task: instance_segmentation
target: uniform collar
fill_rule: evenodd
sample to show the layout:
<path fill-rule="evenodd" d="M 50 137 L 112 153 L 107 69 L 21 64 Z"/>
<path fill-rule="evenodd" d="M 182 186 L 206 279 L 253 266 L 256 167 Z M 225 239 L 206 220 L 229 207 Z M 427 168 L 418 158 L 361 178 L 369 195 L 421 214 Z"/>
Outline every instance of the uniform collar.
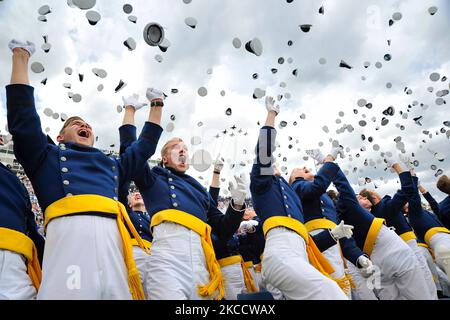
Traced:
<path fill-rule="evenodd" d="M 102 152 L 98 149 L 93 147 L 89 147 L 78 144 L 74 142 L 65 142 L 63 141 L 58 144 L 59 147 L 64 147 L 80 151 L 100 152 Z"/>
<path fill-rule="evenodd" d="M 165 167 L 155 166 L 154 169 L 161 173 L 170 174 L 172 174 L 181 177 L 191 177 L 185 173 L 180 172 L 174 169 L 169 167 Z"/>

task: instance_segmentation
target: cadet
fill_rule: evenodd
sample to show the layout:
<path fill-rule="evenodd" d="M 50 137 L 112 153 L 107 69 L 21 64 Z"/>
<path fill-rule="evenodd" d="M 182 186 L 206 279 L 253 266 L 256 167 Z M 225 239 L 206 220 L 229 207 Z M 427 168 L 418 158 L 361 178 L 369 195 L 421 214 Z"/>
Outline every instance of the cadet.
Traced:
<path fill-rule="evenodd" d="M 246 192 L 244 186 L 240 185 L 231 191 L 233 199 L 225 215 L 220 212 L 211 196 L 200 183 L 186 173 L 188 166 L 188 149 L 181 138 L 172 138 L 161 148 L 161 166 L 156 166 L 150 169 L 147 163 L 142 168 L 135 182 L 140 191 L 151 219 L 151 230 L 153 235 L 152 250 L 148 265 L 147 291 L 150 299 L 207 299 L 211 298 L 220 299 L 224 296 L 223 278 L 214 251 L 211 239 L 211 230 L 221 239 L 229 239 L 238 228 L 242 217 Z M 151 105 L 152 108 L 162 106 L 163 101 Z M 147 90 L 147 97 L 152 94 L 152 90 Z"/>
<path fill-rule="evenodd" d="M 48 143 L 46 137 L 42 132 L 40 120 L 34 105 L 33 88 L 28 85 L 28 62 L 31 52 L 21 48 L 32 46 L 11 40 L 10 47 L 13 51 L 13 66 L 11 84 L 6 87 L 9 130 L 13 137 L 15 156 L 24 169 L 33 186 L 44 214 L 47 235 L 42 270 L 42 281 L 37 299 L 144 299 L 143 290 L 132 254 L 131 240 L 124 223 L 126 223 L 140 244 L 144 248 L 142 241 L 129 219 L 125 208 L 118 200 L 118 189 L 120 181 L 131 180 L 150 156 L 155 152 L 156 142 L 162 131 L 160 126 L 161 108 L 151 110 L 148 122 L 144 126 L 141 136 L 120 158 L 109 157 L 99 150 L 92 147 L 94 143 L 94 135 L 91 127 L 80 116 L 67 119 L 57 138 L 59 146 Z M 80 247 L 84 251 L 80 255 Z"/>
<path fill-rule="evenodd" d="M 363 203 L 365 207 L 369 201 L 361 196 L 357 199 L 354 191 L 350 185 L 342 170 L 339 170 L 333 182 L 339 193 L 339 198 L 337 206 L 337 211 L 340 218 L 354 225 L 354 232 L 353 237 L 357 245 L 364 253 L 368 255 L 376 268 L 374 273 L 367 282 L 374 290 L 379 299 L 384 300 L 407 299 L 413 300 L 415 299 L 422 300 L 435 298 L 428 291 L 423 289 L 428 287 L 422 270 L 418 264 L 416 256 L 410 247 L 393 231 L 384 225 L 384 219 L 374 217 L 367 209 L 359 203 Z"/>
<path fill-rule="evenodd" d="M 438 216 L 441 221 L 446 228 L 450 229 L 450 180 L 447 175 L 442 175 L 438 180 L 436 185 L 439 190 L 447 195 L 446 198 L 439 203 L 439 214 Z"/>
<path fill-rule="evenodd" d="M 275 149 L 275 141 L 276 131 L 274 127 L 275 119 L 280 110 L 272 97 L 266 97 L 266 107 L 268 112 L 265 126 L 261 128 L 258 142 L 256 148 L 256 160 L 252 168 L 250 189 L 254 208 L 263 225 L 263 230 L 266 240 L 262 261 L 262 274 L 263 282 L 278 289 L 287 300 L 314 299 L 347 299 L 345 294 L 328 275 L 335 271 L 316 246 L 315 242 L 308 233 L 304 224 L 301 202 L 295 192 L 273 167 L 273 153 Z M 323 232 L 315 236 L 318 246 L 324 250 L 336 244 L 335 238 L 351 237 L 351 226 L 340 226 L 329 232 Z"/>
<path fill-rule="evenodd" d="M 431 249 L 435 256 L 435 259 L 438 266 L 446 272 L 450 280 L 450 231 L 442 225 L 442 224 L 436 216 L 422 208 L 420 195 L 417 188 L 418 182 L 418 178 L 413 175 L 412 180 L 415 188 L 415 192 L 409 200 L 408 215 L 409 220 L 417 236 L 421 241 L 426 243 Z"/>
<path fill-rule="evenodd" d="M 146 273 L 146 266 L 149 256 L 149 251 L 151 247 L 152 237 L 150 230 L 150 217 L 146 209 L 140 192 L 135 187 L 131 188 L 131 181 L 122 181 L 119 187 L 119 201 L 128 208 L 128 214 L 133 225 L 145 245 L 145 249 L 141 248 L 131 232 L 130 233 L 131 240 L 133 247 L 133 254 L 137 269 L 138 269 L 144 292 L 146 299 L 148 298 L 147 287 L 145 282 L 147 278 Z M 129 146 L 137 140 L 135 122 L 135 112 L 148 104 L 137 101 L 140 95 L 134 94 L 127 98 L 122 97 L 124 105 L 124 116 L 122 125 L 119 129 L 120 143 L 120 148 L 119 155 L 123 154 Z"/>
<path fill-rule="evenodd" d="M 44 244 L 44 239 L 38 232 L 34 214 L 31 209 L 31 205 L 29 195 L 26 189 L 14 173 L 0 162 L 0 300 L 6 299 L 13 300 L 24 300 L 35 299 L 41 280 L 41 266 Z M 0 147 L 4 144 L 0 134 Z"/>
<path fill-rule="evenodd" d="M 414 186 L 412 181 L 410 172 L 403 170 L 400 164 L 390 159 L 387 164 L 394 169 L 399 176 L 401 187 L 392 198 L 388 195 L 381 198 L 379 194 L 372 190 L 364 189 L 358 194 L 367 198 L 370 202 L 369 209 L 374 216 L 385 219 L 387 226 L 393 228 L 398 235 L 409 245 L 415 254 L 419 265 L 423 273 L 427 283 L 427 288 L 429 292 L 430 296 L 436 296 L 436 287 L 433 280 L 432 274 L 417 244 L 417 238 L 412 228 L 403 214 L 402 209 L 414 193 Z M 408 162 L 407 159 L 403 159 L 404 162 Z"/>
<path fill-rule="evenodd" d="M 290 183 L 301 200 L 304 211 L 305 226 L 310 234 L 314 235 L 327 229 L 335 228 L 339 223 L 334 203 L 326 192 L 336 174 L 339 168 L 336 164 L 331 161 L 343 150 L 339 147 L 332 149 L 326 159 L 318 149 L 313 156 L 319 164 L 323 164 L 315 176 L 308 168 L 295 168 L 290 177 Z M 351 297 L 351 277 L 346 274 L 346 264 L 344 256 L 356 266 L 362 268 L 363 265 L 370 264 L 367 256 L 357 247 L 352 238 L 343 238 L 335 245 L 323 252 L 324 255 L 332 265 L 336 272 L 331 275 L 348 296 Z"/>
<path fill-rule="evenodd" d="M 229 300 L 237 300 L 237 295 L 243 293 L 256 292 L 258 291 L 252 275 L 245 265 L 243 258 L 240 254 L 240 242 L 237 234 L 232 235 L 231 239 L 222 239 L 213 233 L 211 235 L 216 257 L 220 266 L 224 281 L 225 293 L 224 299 Z M 219 156 L 214 163 L 213 177 L 209 192 L 216 205 L 217 205 L 220 191 L 220 175 L 224 165 L 224 160 Z M 234 177 L 238 182 L 242 181 L 240 177 Z"/>

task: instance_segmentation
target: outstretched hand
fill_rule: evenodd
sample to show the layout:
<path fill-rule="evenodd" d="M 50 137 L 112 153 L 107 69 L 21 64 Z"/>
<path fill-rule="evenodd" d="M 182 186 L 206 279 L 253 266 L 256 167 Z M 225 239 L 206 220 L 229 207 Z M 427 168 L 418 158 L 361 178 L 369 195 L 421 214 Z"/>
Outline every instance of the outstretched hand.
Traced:
<path fill-rule="evenodd" d="M 244 204 L 246 195 L 246 190 L 247 184 L 245 179 L 243 175 L 239 176 L 234 176 L 234 177 L 236 181 L 236 185 L 234 184 L 230 181 L 229 186 L 230 191 L 233 201 L 236 205 L 241 206 Z"/>
<path fill-rule="evenodd" d="M 166 96 L 165 95 L 163 92 L 157 89 L 152 88 L 148 88 L 146 92 L 146 96 L 150 102 L 151 101 L 160 100 L 160 101 L 164 100 Z"/>
<path fill-rule="evenodd" d="M 275 105 L 275 101 L 273 97 L 269 96 L 266 96 L 265 102 L 266 108 L 268 112 L 273 111 L 278 115 L 280 113 L 280 109 L 279 105 Z"/>
<path fill-rule="evenodd" d="M 351 237 L 353 233 L 352 229 L 355 228 L 351 225 L 348 225 L 344 224 L 344 221 L 341 221 L 339 225 L 338 225 L 334 228 L 330 230 L 330 232 L 333 237 L 336 241 L 342 238 L 349 238 Z"/>
<path fill-rule="evenodd" d="M 147 103 L 139 102 L 139 95 L 135 93 L 127 98 L 123 97 L 122 96 L 123 104 L 124 109 L 125 107 L 129 106 L 133 107 L 136 111 L 147 105 Z"/>
<path fill-rule="evenodd" d="M 13 39 L 9 42 L 8 46 L 12 52 L 17 52 L 18 49 L 22 49 L 29 53 L 30 58 L 34 53 L 36 49 L 35 48 L 35 44 L 29 41 L 23 42 L 19 41 L 15 39 Z"/>

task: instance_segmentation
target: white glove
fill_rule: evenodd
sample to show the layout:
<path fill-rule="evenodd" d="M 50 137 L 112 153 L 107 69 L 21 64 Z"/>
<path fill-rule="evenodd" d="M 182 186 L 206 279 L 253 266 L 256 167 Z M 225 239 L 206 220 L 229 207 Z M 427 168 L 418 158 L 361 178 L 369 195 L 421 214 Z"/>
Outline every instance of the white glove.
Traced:
<path fill-rule="evenodd" d="M 151 101 L 155 99 L 159 99 L 164 100 L 166 96 L 165 95 L 162 91 L 152 88 L 148 88 L 146 92 L 146 97 L 147 97 L 149 101 Z"/>
<path fill-rule="evenodd" d="M 214 172 L 216 172 L 220 173 L 224 166 L 224 159 L 220 157 L 216 159 L 213 165 L 214 165 Z"/>
<path fill-rule="evenodd" d="M 414 169 L 414 166 L 411 160 L 408 156 L 400 154 L 399 155 L 399 160 L 409 169 Z"/>
<path fill-rule="evenodd" d="M 397 163 L 397 161 L 393 158 L 385 158 L 385 160 L 388 166 L 388 168 L 391 168 L 393 165 Z"/>
<path fill-rule="evenodd" d="M 232 199 L 233 199 L 234 204 L 242 206 L 244 203 L 246 195 L 246 182 L 243 176 L 241 175 L 240 177 L 236 176 L 234 176 L 235 179 L 237 184 L 236 186 L 230 181 L 229 187 Z"/>
<path fill-rule="evenodd" d="M 256 230 L 256 226 L 260 225 L 259 224 L 259 222 L 255 220 L 250 220 L 246 221 L 242 221 L 240 225 L 239 230 L 244 233 L 254 233 Z"/>
<path fill-rule="evenodd" d="M 366 183 L 365 178 L 360 177 L 359 179 L 358 177 L 358 185 L 361 186 L 365 185 Z"/>
<path fill-rule="evenodd" d="M 277 114 L 281 113 L 280 112 L 280 108 L 279 105 L 276 105 L 275 107 L 275 100 L 270 96 L 266 96 L 265 103 L 267 111 L 273 111 Z"/>
<path fill-rule="evenodd" d="M 134 94 L 126 98 L 122 96 L 122 99 L 124 104 L 124 108 L 128 106 L 132 106 L 136 111 L 147 105 L 147 103 L 141 103 L 138 101 L 139 97 L 139 95 L 138 94 Z"/>
<path fill-rule="evenodd" d="M 317 161 L 318 164 L 322 164 L 325 157 L 322 153 L 320 149 L 310 149 L 305 151 L 307 155 L 308 155 L 312 158 Z"/>
<path fill-rule="evenodd" d="M 13 39 L 9 42 L 8 46 L 12 52 L 14 48 L 20 48 L 24 49 L 29 53 L 30 57 L 34 54 L 35 50 L 35 44 L 29 41 L 26 42 L 26 43 L 18 41 L 19 40 Z"/>
<path fill-rule="evenodd" d="M 372 275 L 375 272 L 373 264 L 371 260 L 365 256 L 363 255 L 361 255 L 357 260 L 357 264 L 361 266 L 359 269 L 364 277 L 368 277 Z"/>
<path fill-rule="evenodd" d="M 334 239 L 337 241 L 342 238 L 350 238 L 352 235 L 353 234 L 352 229 L 355 228 L 351 225 L 348 225 L 344 224 L 344 221 L 341 221 L 339 225 L 338 225 L 334 228 L 330 230 L 330 232 Z"/>
<path fill-rule="evenodd" d="M 337 155 L 340 154 L 341 154 L 341 158 L 344 154 L 343 151 L 343 147 L 339 146 L 337 147 L 333 147 L 329 153 L 329 155 L 330 155 L 335 159 L 337 159 Z"/>

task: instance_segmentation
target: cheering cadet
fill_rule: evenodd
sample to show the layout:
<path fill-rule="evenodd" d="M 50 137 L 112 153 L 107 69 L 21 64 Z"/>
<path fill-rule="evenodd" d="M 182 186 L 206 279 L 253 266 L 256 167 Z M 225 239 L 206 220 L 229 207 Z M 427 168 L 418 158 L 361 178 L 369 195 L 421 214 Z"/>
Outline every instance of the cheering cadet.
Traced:
<path fill-rule="evenodd" d="M 42 132 L 40 120 L 34 105 L 33 88 L 28 85 L 28 63 L 31 51 L 26 48 L 33 47 L 13 40 L 9 43 L 13 54 L 13 63 L 11 85 L 6 87 L 9 130 L 13 137 L 15 156 L 24 169 L 32 184 L 44 214 L 47 234 L 42 269 L 42 281 L 37 299 L 144 299 L 143 290 L 133 258 L 131 240 L 124 223 L 126 222 L 132 233 L 144 249 L 144 244 L 130 221 L 125 208 L 118 200 L 118 189 L 120 181 L 127 181 L 133 178 L 138 170 L 155 151 L 157 142 L 162 130 L 159 124 L 162 111 L 160 107 L 152 108 L 149 118 L 142 131 L 141 137 L 118 158 L 106 156 L 103 152 L 92 147 L 94 143 L 94 135 L 91 127 L 80 116 L 67 119 L 57 138 L 58 146 L 48 143 L 46 136 Z"/>
<path fill-rule="evenodd" d="M 335 271 L 316 246 L 315 242 L 308 233 L 304 224 L 301 202 L 295 192 L 273 167 L 273 153 L 275 149 L 275 141 L 276 131 L 274 127 L 275 119 L 280 110 L 272 97 L 266 97 L 266 107 L 268 111 L 265 126 L 261 128 L 258 143 L 256 147 L 256 160 L 252 168 L 250 189 L 255 210 L 263 225 L 263 230 L 266 240 L 262 261 L 262 268 L 261 272 L 264 282 L 280 290 L 284 297 L 290 300 L 313 299 L 347 299 L 345 294 L 329 276 Z M 341 225 L 328 232 L 322 232 L 315 236 L 318 246 L 324 250 L 336 244 L 335 238 L 351 237 L 351 226 Z"/>
<path fill-rule="evenodd" d="M 387 226 L 393 228 L 398 235 L 411 247 L 417 258 L 417 262 L 422 270 L 427 284 L 427 288 L 430 296 L 436 296 L 436 289 L 431 272 L 417 244 L 417 237 L 402 211 L 403 207 L 407 204 L 409 199 L 414 193 L 414 187 L 410 172 L 403 170 L 400 164 L 391 159 L 387 160 L 389 167 L 392 167 L 399 176 L 401 187 L 392 198 L 388 195 L 381 198 L 379 194 L 372 190 L 364 189 L 359 194 L 369 200 L 370 204 L 368 208 L 374 216 L 385 219 Z M 407 159 L 403 158 L 402 161 L 410 163 Z"/>
<path fill-rule="evenodd" d="M 315 176 L 308 168 L 295 168 L 290 177 L 290 182 L 300 199 L 303 206 L 304 212 L 305 226 L 310 234 L 313 235 L 328 229 L 335 228 L 341 221 L 338 221 L 335 206 L 332 199 L 327 195 L 327 190 L 336 175 L 339 168 L 333 161 L 342 150 L 342 146 L 332 149 L 328 156 L 324 157 L 318 149 L 312 156 L 319 164 L 323 164 Z M 368 258 L 355 244 L 353 239 L 342 238 L 337 244 L 326 250 L 323 253 L 336 271 L 331 275 L 349 297 L 351 297 L 351 279 L 346 273 L 346 264 L 344 257 L 355 265 L 361 268 L 364 263 L 369 264 Z"/>
<path fill-rule="evenodd" d="M 152 237 L 150 230 L 150 218 L 146 210 L 141 194 L 134 188 L 131 193 L 130 187 L 131 181 L 122 181 L 119 186 L 119 201 L 128 208 L 128 214 L 134 227 L 140 236 L 146 248 L 141 248 L 131 232 L 130 233 L 131 240 L 133 247 L 133 254 L 137 269 L 138 269 L 144 292 L 146 299 L 148 296 L 147 291 L 147 287 L 145 282 L 147 278 L 146 273 L 146 263 L 148 259 L 151 245 Z M 122 125 L 119 129 L 120 141 L 120 149 L 119 154 L 122 155 L 129 146 L 137 140 L 135 122 L 135 112 L 148 104 L 140 103 L 138 94 L 133 94 L 127 98 L 122 97 L 124 105 L 124 116 Z"/>
<path fill-rule="evenodd" d="M 421 242 L 425 242 L 431 249 L 435 256 L 436 262 L 440 268 L 442 268 L 450 279 L 449 270 L 450 272 L 450 231 L 442 225 L 442 224 L 436 216 L 422 208 L 420 196 L 417 186 L 418 184 L 418 178 L 414 175 L 412 179 L 415 189 L 415 191 L 409 200 L 408 215 L 409 220 L 414 230 Z"/>
<path fill-rule="evenodd" d="M 240 254 L 240 243 L 238 235 L 234 234 L 230 239 L 222 239 L 213 233 L 212 234 L 212 240 L 215 253 L 224 279 L 225 293 L 225 300 L 236 300 L 238 294 L 245 293 L 256 292 L 257 288 L 252 275 L 245 265 L 243 258 Z M 213 177 L 209 192 L 217 206 L 220 190 L 220 175 L 224 165 L 224 159 L 219 157 L 218 157 L 214 163 Z M 243 177 L 235 177 L 236 181 L 245 184 Z"/>
<path fill-rule="evenodd" d="M 415 299 L 422 300 L 434 298 L 429 291 L 423 289 L 428 287 L 427 282 L 420 267 L 417 262 L 417 258 L 411 248 L 393 231 L 384 225 L 384 219 L 374 217 L 365 207 L 369 201 L 361 196 L 356 197 L 355 193 L 341 169 L 339 170 L 333 182 L 339 193 L 339 198 L 337 206 L 337 211 L 340 218 L 354 225 L 354 232 L 353 237 L 357 245 L 364 253 L 368 255 L 376 268 L 375 272 L 367 282 L 370 288 L 374 290 L 379 299 L 383 300 L 406 299 Z"/>
<path fill-rule="evenodd" d="M 211 239 L 211 230 L 221 239 L 229 239 L 238 228 L 244 211 L 245 186 L 241 184 L 231 190 L 232 200 L 225 215 L 220 212 L 211 196 L 200 183 L 186 173 L 188 166 L 188 149 L 181 138 L 172 138 L 161 149 L 161 166 L 157 166 L 150 169 L 146 163 L 143 167 L 135 182 L 140 191 L 151 219 L 151 230 L 153 235 L 152 250 L 148 265 L 147 291 L 150 299 L 207 299 L 211 298 L 220 299 L 224 297 L 224 286 L 221 271 L 215 255 Z M 156 90 L 150 88 L 147 92 L 147 96 L 151 101 L 155 95 L 164 95 Z M 151 108 L 160 107 L 164 104 L 162 100 L 151 104 Z"/>

